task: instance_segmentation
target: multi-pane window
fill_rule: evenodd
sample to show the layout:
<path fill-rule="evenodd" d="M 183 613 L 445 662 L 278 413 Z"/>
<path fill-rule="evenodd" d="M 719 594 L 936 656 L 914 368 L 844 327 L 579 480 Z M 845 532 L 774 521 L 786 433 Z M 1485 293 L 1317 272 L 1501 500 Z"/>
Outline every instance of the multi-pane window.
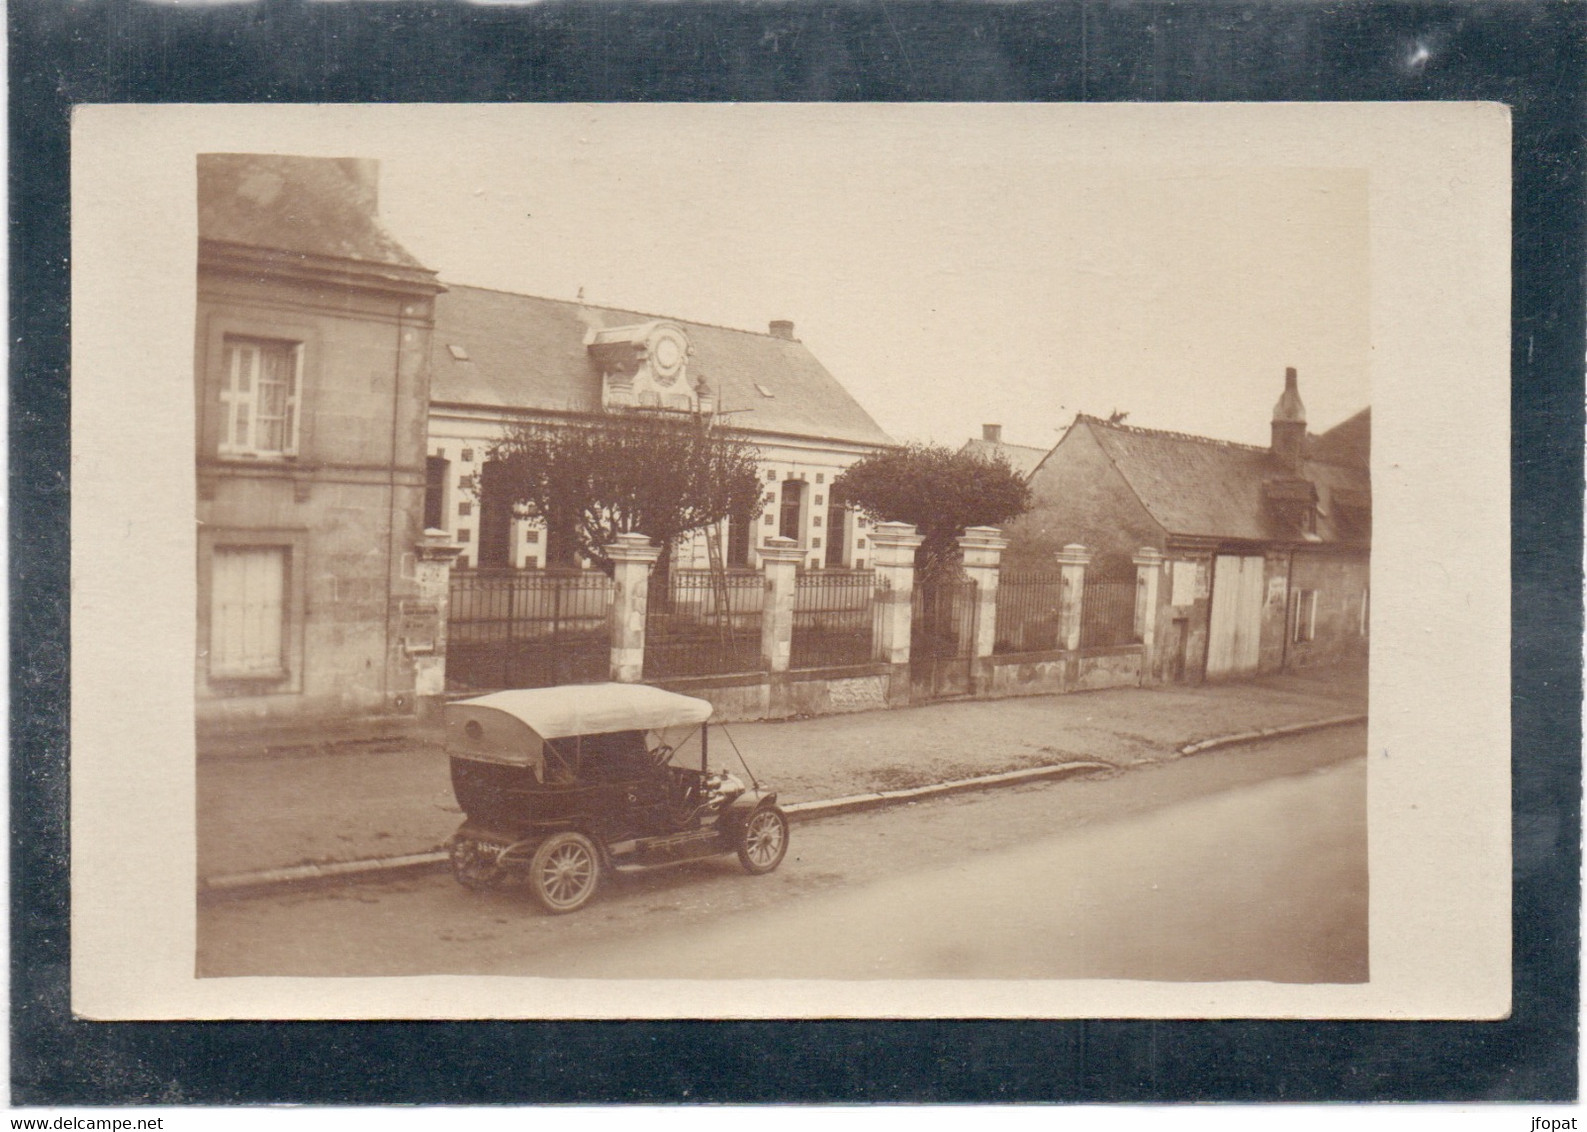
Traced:
<path fill-rule="evenodd" d="M 209 670 L 214 678 L 277 678 L 284 674 L 283 649 L 289 547 L 221 546 L 215 548 L 212 559 Z"/>
<path fill-rule="evenodd" d="M 779 534 L 800 543 L 803 532 L 801 526 L 804 491 L 804 485 L 802 481 L 790 479 L 783 483 L 780 513 Z"/>
<path fill-rule="evenodd" d="M 426 480 L 424 500 L 424 529 L 444 529 L 444 504 L 449 465 L 443 454 L 429 457 L 426 461 Z"/>
<path fill-rule="evenodd" d="M 296 453 L 299 416 L 301 349 L 298 343 L 227 336 L 224 343 L 224 370 L 220 396 L 224 414 L 219 451 L 234 455 L 292 455 Z"/>

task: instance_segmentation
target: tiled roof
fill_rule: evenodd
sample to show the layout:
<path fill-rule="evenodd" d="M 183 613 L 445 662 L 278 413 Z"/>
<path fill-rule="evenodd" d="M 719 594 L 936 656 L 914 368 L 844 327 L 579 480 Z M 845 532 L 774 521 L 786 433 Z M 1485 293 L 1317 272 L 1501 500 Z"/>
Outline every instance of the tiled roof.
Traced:
<path fill-rule="evenodd" d="M 432 400 L 439 403 L 545 412 L 594 412 L 600 409 L 601 378 L 585 347 L 588 329 L 624 326 L 664 317 L 448 283 L 448 291 L 437 298 L 433 344 Z M 690 382 L 705 378 L 734 429 L 876 445 L 894 443 L 801 342 L 770 335 L 669 318 L 684 328 L 694 349 L 688 371 Z"/>
<path fill-rule="evenodd" d="M 200 239 L 429 273 L 379 223 L 374 212 L 374 187 L 360 183 L 359 169 L 374 173 L 374 164 L 341 159 L 262 154 L 200 154 L 197 162 Z"/>
<path fill-rule="evenodd" d="M 1027 478 L 1049 451 L 1044 449 L 985 440 L 980 438 L 972 438 L 966 442 L 961 450 L 989 459 L 1001 454 L 1016 473 Z"/>
<path fill-rule="evenodd" d="M 1184 434 L 1113 424 L 1099 418 L 1079 415 L 1073 427 L 1088 427 L 1104 452 L 1132 488 L 1152 517 L 1172 535 L 1258 541 L 1296 539 L 1296 531 L 1284 527 L 1265 500 L 1264 484 L 1284 474 L 1268 449 Z M 1370 495 L 1370 481 L 1366 469 L 1308 459 L 1299 473 L 1317 487 L 1319 508 L 1316 534 L 1323 543 L 1357 538 L 1342 527 L 1331 497 L 1337 489 L 1356 503 Z"/>

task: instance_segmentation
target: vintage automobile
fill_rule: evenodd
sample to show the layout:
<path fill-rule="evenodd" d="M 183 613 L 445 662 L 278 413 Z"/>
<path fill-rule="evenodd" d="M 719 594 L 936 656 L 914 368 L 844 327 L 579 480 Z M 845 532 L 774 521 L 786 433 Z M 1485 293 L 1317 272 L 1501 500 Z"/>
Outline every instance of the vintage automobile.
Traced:
<path fill-rule="evenodd" d="M 744 870 L 755 875 L 770 873 L 782 862 L 789 842 L 788 823 L 774 792 L 757 783 L 745 763 L 750 786 L 726 771 L 709 771 L 709 702 L 648 686 L 611 683 L 503 691 L 448 704 L 443 714 L 454 794 L 467 819 L 448 843 L 454 878 L 473 890 L 524 877 L 537 901 L 552 914 L 574 912 L 593 898 L 605 869 L 625 871 L 735 852 Z"/>

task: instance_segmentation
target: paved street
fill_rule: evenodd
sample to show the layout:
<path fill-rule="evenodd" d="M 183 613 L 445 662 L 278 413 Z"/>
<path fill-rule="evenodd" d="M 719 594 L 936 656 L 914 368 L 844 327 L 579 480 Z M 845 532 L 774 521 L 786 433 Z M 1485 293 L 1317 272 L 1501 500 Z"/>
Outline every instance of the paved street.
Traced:
<path fill-rule="evenodd" d="M 610 878 L 589 908 L 568 917 L 543 916 L 521 889 L 470 895 L 441 874 L 212 903 L 200 908 L 199 967 L 201 975 L 370 975 L 472 973 L 599 977 L 748 978 L 1113 977 L 1182 980 L 1358 981 L 1367 978 L 1365 728 L 1356 726 L 1223 750 L 1097 778 L 960 796 L 796 825 L 789 859 L 770 877 L 749 878 L 728 857 L 635 876 Z"/>
<path fill-rule="evenodd" d="M 1188 687 L 1162 686 L 986 701 L 959 701 L 796 720 L 731 724 L 728 730 L 759 778 L 774 783 L 785 803 L 906 787 L 1080 759 L 1099 760 L 1123 767 L 1173 758 L 1178 747 L 1195 739 L 1366 711 L 1365 671 L 1326 669 L 1270 676 L 1247 682 Z M 290 755 L 200 754 L 197 799 L 199 871 L 206 878 L 305 864 L 387 857 L 435 850 L 462 821 L 437 735 L 420 736 L 393 749 L 360 749 L 357 745 Z M 736 768 L 731 749 L 713 735 L 713 757 Z"/>

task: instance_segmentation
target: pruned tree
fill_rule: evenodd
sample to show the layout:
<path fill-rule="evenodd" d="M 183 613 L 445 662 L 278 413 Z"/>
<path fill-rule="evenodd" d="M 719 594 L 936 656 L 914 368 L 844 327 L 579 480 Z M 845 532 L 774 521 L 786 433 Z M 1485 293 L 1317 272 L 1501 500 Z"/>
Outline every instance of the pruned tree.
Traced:
<path fill-rule="evenodd" d="M 833 493 L 841 493 L 872 520 L 912 523 L 925 538 L 917 554 L 917 569 L 927 583 L 956 571 L 959 557 L 956 539 L 970 526 L 998 526 L 1028 510 L 1031 498 L 1028 486 L 1001 455 L 991 458 L 938 445 L 917 443 L 869 454 L 844 471 L 833 484 Z"/>
<path fill-rule="evenodd" d="M 733 434 L 709 427 L 704 418 L 664 411 L 626 410 L 591 421 L 517 424 L 491 448 L 491 486 L 509 497 L 517 517 L 540 519 L 547 529 L 548 566 L 573 566 L 581 555 L 610 575 L 614 567 L 606 551 L 622 532 L 641 532 L 663 551 L 655 574 L 663 578 L 669 573 L 671 547 L 685 535 L 730 518 L 750 522 L 761 506 L 757 448 Z"/>

